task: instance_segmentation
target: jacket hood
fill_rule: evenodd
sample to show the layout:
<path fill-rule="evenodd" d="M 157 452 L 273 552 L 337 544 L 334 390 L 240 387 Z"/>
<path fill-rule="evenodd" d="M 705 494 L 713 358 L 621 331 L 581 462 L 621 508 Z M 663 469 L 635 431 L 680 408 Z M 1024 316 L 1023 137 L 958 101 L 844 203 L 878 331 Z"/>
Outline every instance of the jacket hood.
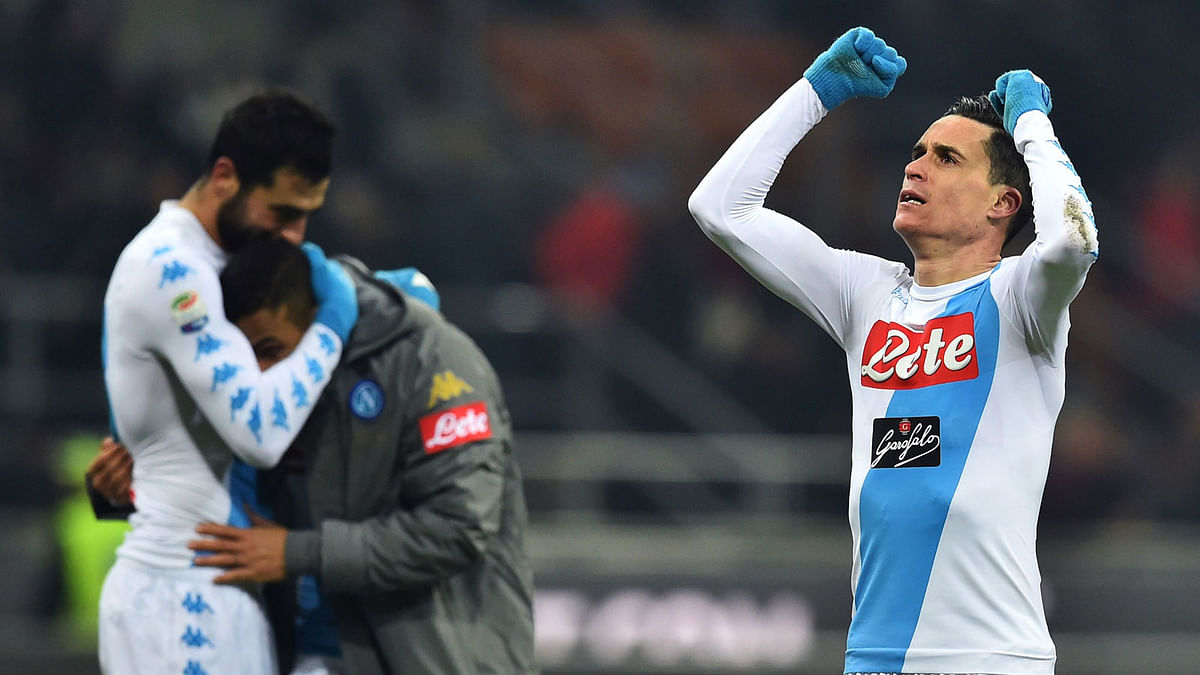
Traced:
<path fill-rule="evenodd" d="M 340 255 L 335 258 L 347 271 L 356 288 L 359 307 L 359 318 L 352 331 L 345 349 L 342 361 L 349 362 L 376 351 L 415 329 L 415 324 L 411 317 L 415 304 L 400 291 L 386 282 L 376 279 L 371 271 L 360 261 L 349 256 Z"/>

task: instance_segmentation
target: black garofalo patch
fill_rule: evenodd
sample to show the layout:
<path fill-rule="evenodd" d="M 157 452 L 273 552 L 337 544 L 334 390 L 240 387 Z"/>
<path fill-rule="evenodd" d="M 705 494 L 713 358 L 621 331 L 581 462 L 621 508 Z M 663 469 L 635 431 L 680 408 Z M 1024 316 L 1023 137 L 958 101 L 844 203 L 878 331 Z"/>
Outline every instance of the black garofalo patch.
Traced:
<path fill-rule="evenodd" d="M 871 464 L 872 468 L 936 467 L 940 465 L 940 419 L 935 416 L 923 417 L 876 418 L 873 423 L 873 436 Z"/>

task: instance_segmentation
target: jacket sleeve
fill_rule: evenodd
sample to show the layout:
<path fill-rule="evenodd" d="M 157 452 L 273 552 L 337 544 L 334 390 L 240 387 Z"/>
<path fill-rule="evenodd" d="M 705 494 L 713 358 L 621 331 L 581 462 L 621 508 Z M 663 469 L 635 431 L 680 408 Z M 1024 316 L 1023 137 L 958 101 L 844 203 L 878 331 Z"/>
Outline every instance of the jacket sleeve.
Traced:
<path fill-rule="evenodd" d="M 288 534 L 289 570 L 299 572 L 316 562 L 325 588 L 330 591 L 402 590 L 425 586 L 458 573 L 481 559 L 500 526 L 511 432 L 509 417 L 493 370 L 472 342 L 464 335 L 452 329 L 440 331 L 405 396 L 404 463 L 401 480 L 401 503 L 392 511 L 359 522 L 325 519 L 315 532 Z M 308 548 L 307 563 L 296 560 L 297 550 Z"/>

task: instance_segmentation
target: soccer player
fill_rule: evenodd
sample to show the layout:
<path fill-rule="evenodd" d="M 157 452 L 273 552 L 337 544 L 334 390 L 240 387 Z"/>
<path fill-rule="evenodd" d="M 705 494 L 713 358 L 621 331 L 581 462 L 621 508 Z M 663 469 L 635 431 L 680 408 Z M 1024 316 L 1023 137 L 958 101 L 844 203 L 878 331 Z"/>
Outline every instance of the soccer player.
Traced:
<path fill-rule="evenodd" d="M 862 253 L 830 248 L 814 232 L 788 217 L 764 208 L 763 202 L 787 154 L 820 119 L 851 97 L 885 98 L 907 66 L 902 56 L 861 26 L 840 36 L 773 105 L 741 134 L 694 191 L 688 206 L 705 233 L 767 287 L 808 315 L 845 350 L 853 398 L 853 440 L 849 514 L 854 543 L 852 575 L 854 602 L 844 669 L 848 673 L 1053 673 L 1056 653 L 1045 623 L 1035 551 L 1036 523 L 1047 472 L 1054 425 L 1063 400 L 1069 308 L 1099 250 L 1091 205 L 1048 119 L 1052 103 L 1047 85 L 1026 69 L 1003 74 L 989 97 L 961 98 L 918 139 L 904 173 L 892 227 L 913 252 L 913 268 Z M 1033 216 L 1037 239 L 1017 257 L 1001 257 L 1001 248 Z"/>
<path fill-rule="evenodd" d="M 305 235 L 308 216 L 323 204 L 329 183 L 333 126 L 317 109 L 286 92 L 272 91 L 245 100 L 225 114 L 210 151 L 207 170 L 179 201 L 164 201 L 157 216 L 127 245 L 116 263 L 105 298 L 104 368 L 115 428 L 132 457 L 136 512 L 130 516 L 131 528 L 105 581 L 100 604 L 99 660 L 105 673 L 276 673 L 269 628 L 256 595 L 245 587 L 212 586 L 213 571 L 195 565 L 186 544 L 198 522 L 250 524 L 235 492 L 247 483 L 244 472 L 231 471 L 235 456 L 256 467 L 273 467 L 295 438 L 339 360 L 358 311 L 353 285 L 343 269 L 314 247 L 306 248 L 319 309 L 292 356 L 263 373 L 245 336 L 225 318 L 218 275 L 229 252 L 260 236 L 278 236 L 298 243 Z"/>
<path fill-rule="evenodd" d="M 212 538 L 193 540 L 197 566 L 229 568 L 213 581 L 224 584 L 316 577 L 334 613 L 343 668 L 352 673 L 449 674 L 453 673 L 533 673 L 532 577 L 524 547 L 526 512 L 518 467 L 512 452 L 511 420 L 495 372 L 474 343 L 438 313 L 383 284 L 353 260 L 345 263 L 358 288 L 361 315 L 341 364 L 295 448 L 304 478 L 297 485 L 294 471 L 274 471 L 275 487 L 291 493 L 262 496 L 272 504 L 289 530 L 261 520 L 252 529 L 205 523 L 196 530 Z M 247 335 L 263 368 L 269 368 L 301 346 L 315 308 L 306 280 L 309 263 L 297 248 L 278 240 L 255 243 L 233 256 L 222 275 L 227 314 Z"/>

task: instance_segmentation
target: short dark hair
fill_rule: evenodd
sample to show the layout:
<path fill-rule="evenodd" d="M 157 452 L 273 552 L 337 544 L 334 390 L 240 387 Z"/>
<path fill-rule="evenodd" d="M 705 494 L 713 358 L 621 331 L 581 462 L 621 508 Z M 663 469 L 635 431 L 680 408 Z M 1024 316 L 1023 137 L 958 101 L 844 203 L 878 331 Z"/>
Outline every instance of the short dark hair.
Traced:
<path fill-rule="evenodd" d="M 985 151 L 990 161 L 989 179 L 993 185 L 1004 184 L 1013 187 L 1021 193 L 1022 203 L 1017 213 L 1013 215 L 1004 243 L 1011 241 L 1033 217 L 1033 206 L 1028 168 L 1023 158 L 1017 150 L 1013 137 L 1005 130 L 1002 117 L 994 110 L 986 94 L 973 97 L 960 97 L 942 116 L 956 115 L 968 118 L 992 127 L 993 131 L 985 143 Z"/>
<path fill-rule="evenodd" d="M 332 168 L 332 142 L 335 132 L 334 126 L 326 116 L 312 104 L 283 89 L 271 89 L 252 96 L 226 112 L 218 129 L 209 153 L 208 170 L 222 156 L 232 159 L 239 181 L 244 189 L 262 185 L 270 187 L 278 170 L 287 167 L 315 184 L 328 177 Z"/>
<path fill-rule="evenodd" d="M 306 328 L 312 309 L 317 303 L 311 287 L 311 267 L 307 257 L 297 246 L 277 237 L 255 239 L 232 255 L 220 276 L 225 314 L 229 321 L 234 322 L 264 309 L 275 311 L 281 307 L 287 307 L 287 318 L 300 328 Z"/>

